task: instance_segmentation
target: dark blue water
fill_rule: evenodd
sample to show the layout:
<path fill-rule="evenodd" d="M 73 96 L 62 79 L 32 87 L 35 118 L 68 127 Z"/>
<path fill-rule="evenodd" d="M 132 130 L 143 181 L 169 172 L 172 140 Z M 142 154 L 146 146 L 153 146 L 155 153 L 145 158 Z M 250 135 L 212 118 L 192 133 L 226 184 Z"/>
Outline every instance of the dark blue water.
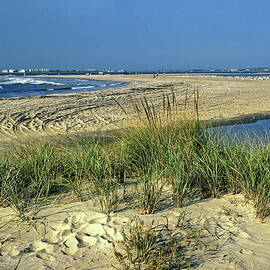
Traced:
<path fill-rule="evenodd" d="M 212 133 L 212 132 L 220 135 L 230 140 L 248 141 L 252 140 L 253 141 L 270 142 L 270 120 L 260 120 L 253 123 L 242 124 L 230 125 L 219 127 L 211 128 L 207 129 Z"/>
<path fill-rule="evenodd" d="M 121 82 L 111 81 L 86 80 L 82 79 L 62 78 L 38 78 L 9 75 L 4 76 L 0 76 L 0 98 L 26 97 L 33 96 L 70 93 L 83 92 L 94 91 L 103 89 L 121 87 L 125 85 Z"/>

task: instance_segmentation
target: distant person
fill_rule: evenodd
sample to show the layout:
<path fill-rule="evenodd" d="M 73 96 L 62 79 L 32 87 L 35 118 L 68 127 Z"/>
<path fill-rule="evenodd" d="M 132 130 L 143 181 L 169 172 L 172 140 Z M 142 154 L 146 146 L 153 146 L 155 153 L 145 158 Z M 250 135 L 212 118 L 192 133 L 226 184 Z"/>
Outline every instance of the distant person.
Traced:
<path fill-rule="evenodd" d="M 159 79 L 159 75 L 160 74 L 156 73 L 156 78 Z"/>
<path fill-rule="evenodd" d="M 156 76 L 154 73 L 153 76 L 154 80 Z"/>

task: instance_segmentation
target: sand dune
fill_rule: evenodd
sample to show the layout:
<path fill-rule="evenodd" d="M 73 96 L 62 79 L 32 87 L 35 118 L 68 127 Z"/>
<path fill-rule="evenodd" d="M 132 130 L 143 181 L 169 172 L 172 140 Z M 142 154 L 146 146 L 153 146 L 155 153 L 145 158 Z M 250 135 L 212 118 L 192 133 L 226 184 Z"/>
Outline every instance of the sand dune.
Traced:
<path fill-rule="evenodd" d="M 25 225 L 14 221 L 14 213 L 9 208 L 1 209 L 0 214 L 1 225 L 0 234 L 0 269 L 15 269 L 17 264 L 19 269 L 35 270 L 42 269 L 114 269 L 111 265 L 117 265 L 112 244 L 122 240 L 122 228 L 128 226 L 131 216 L 138 215 L 147 223 L 155 222 L 156 224 L 165 222 L 167 217 L 170 226 L 175 226 L 181 209 L 175 208 L 160 211 L 156 214 L 140 216 L 138 211 L 130 209 L 107 216 L 98 212 L 98 211 L 89 200 L 83 203 L 74 203 L 45 208 L 39 214 L 34 224 Z M 205 200 L 186 207 L 194 227 L 198 226 L 208 228 L 213 235 L 212 244 L 208 245 L 196 254 L 197 264 L 193 269 L 269 269 L 270 257 L 270 227 L 268 222 L 262 223 L 255 219 L 253 208 L 241 195 L 227 195 L 219 199 Z M 9 222 L 6 226 L 2 226 L 5 222 Z"/>

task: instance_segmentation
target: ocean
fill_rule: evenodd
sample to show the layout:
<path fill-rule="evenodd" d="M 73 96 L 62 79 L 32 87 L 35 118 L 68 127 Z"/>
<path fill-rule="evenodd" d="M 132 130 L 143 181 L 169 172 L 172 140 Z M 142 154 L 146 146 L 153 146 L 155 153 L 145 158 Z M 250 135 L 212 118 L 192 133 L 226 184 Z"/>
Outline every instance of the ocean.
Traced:
<path fill-rule="evenodd" d="M 38 96 L 56 94 L 61 94 L 93 91 L 111 88 L 123 87 L 125 83 L 117 81 L 110 81 L 88 80 L 83 79 L 63 78 L 55 78 L 33 77 L 27 77 L 12 75 L 5 75 L 0 77 L 0 98 L 10 98 L 23 97 Z"/>

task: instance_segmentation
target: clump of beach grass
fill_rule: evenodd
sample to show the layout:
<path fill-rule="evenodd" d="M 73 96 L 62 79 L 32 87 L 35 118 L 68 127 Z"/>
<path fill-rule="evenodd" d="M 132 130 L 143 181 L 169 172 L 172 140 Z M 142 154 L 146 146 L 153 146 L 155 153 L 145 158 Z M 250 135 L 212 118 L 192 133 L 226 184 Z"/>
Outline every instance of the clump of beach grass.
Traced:
<path fill-rule="evenodd" d="M 2 156 L 0 159 L 0 206 L 4 206 L 8 205 L 7 200 L 8 196 L 7 198 L 8 193 L 6 187 L 5 188 L 6 183 L 9 178 L 8 174 L 12 172 L 9 169 L 8 163 L 5 156 Z"/>
<path fill-rule="evenodd" d="M 189 155 L 188 151 L 175 151 L 168 154 L 167 159 L 167 167 L 165 171 L 166 178 L 168 183 L 172 189 L 172 198 L 177 208 L 178 207 L 182 207 L 185 199 L 189 193 L 192 185 L 194 181 L 194 168 L 193 161 L 194 163 L 193 154 Z"/>
<path fill-rule="evenodd" d="M 91 195 L 88 191 L 89 185 L 94 181 L 102 181 L 106 178 L 109 173 L 109 165 L 103 152 L 101 147 L 98 143 L 86 142 L 83 143 L 79 141 L 79 142 L 71 147 L 66 149 L 62 156 L 63 170 L 63 174 L 64 178 L 68 184 L 71 189 L 75 194 L 79 200 L 87 200 Z"/>
<path fill-rule="evenodd" d="M 112 179 L 109 178 L 105 179 L 101 180 L 103 181 L 93 181 L 92 184 L 92 193 L 97 196 L 93 198 L 98 202 L 98 205 L 100 209 L 104 214 L 108 215 L 111 213 L 116 211 L 121 201 L 117 190 L 117 183 L 115 183 Z"/>
<path fill-rule="evenodd" d="M 99 143 L 86 143 L 82 144 L 80 143 L 68 150 L 64 156 L 63 160 L 64 164 L 64 176 L 65 178 L 76 195 L 79 200 L 86 200 L 93 199 L 97 202 L 100 209 L 103 213 L 109 214 L 117 209 L 117 207 L 119 200 L 117 190 L 117 185 L 112 176 L 112 166 L 107 154 Z"/>
<path fill-rule="evenodd" d="M 184 236 L 180 233 L 176 233 L 170 230 L 167 224 L 154 225 L 146 226 L 139 218 L 135 217 L 131 222 L 129 229 L 125 230 L 122 232 L 124 239 L 120 244 L 120 248 L 115 248 L 114 252 L 120 267 L 115 269 L 128 270 L 150 270 L 154 269 L 158 270 L 181 269 L 178 267 L 184 266 L 186 262 L 183 245 L 182 240 L 183 242 Z"/>
<path fill-rule="evenodd" d="M 117 144 L 108 145 L 106 148 L 107 157 L 108 157 L 111 167 L 111 174 L 114 179 L 120 184 L 124 185 L 127 179 L 132 177 L 130 168 L 128 167 L 128 163 L 126 160 L 127 156 L 126 149 L 125 145 L 121 143 L 121 141 L 116 140 Z"/>
<path fill-rule="evenodd" d="M 44 143 L 29 143 L 25 145 L 17 146 L 12 150 L 5 154 L 1 161 L 1 193 L 4 198 L 4 203 L 12 207 L 21 219 L 26 219 L 29 212 L 34 215 L 38 212 L 40 207 L 45 204 L 47 198 L 52 194 L 58 191 L 59 186 L 61 186 L 59 179 L 59 171 L 60 165 L 58 161 L 56 148 L 52 145 L 46 142 Z"/>
<path fill-rule="evenodd" d="M 227 151 L 227 156 L 226 160 L 222 159 L 221 162 L 223 162 L 223 166 L 225 170 L 226 178 L 225 180 L 228 191 L 232 193 L 232 194 L 236 194 L 242 192 L 243 192 L 243 181 L 245 181 L 245 177 L 244 175 L 246 170 L 247 162 L 247 155 L 249 151 L 244 145 L 239 143 L 233 142 L 232 142 L 226 147 Z"/>
<path fill-rule="evenodd" d="M 196 151 L 194 160 L 193 165 L 195 173 L 195 185 L 199 190 L 203 198 L 204 197 L 211 197 L 218 198 L 225 190 L 225 183 L 226 175 L 225 168 L 227 161 L 227 149 L 221 138 L 217 135 L 210 134 L 205 132 L 201 138 L 199 145 L 199 149 Z"/>
<path fill-rule="evenodd" d="M 173 91 L 171 98 L 169 95 L 163 97 L 163 108 L 161 111 L 157 111 L 156 107 L 150 101 L 145 98 L 138 101 L 134 100 L 132 104 L 137 115 L 137 120 L 123 132 L 120 141 L 125 154 L 126 166 L 133 174 L 137 175 L 151 173 L 151 170 L 157 168 L 161 171 L 166 168 L 166 156 L 171 152 L 176 150 L 177 151 L 188 146 L 192 147 L 196 144 L 197 136 L 199 133 L 199 126 L 196 116 L 197 114 L 193 112 L 179 112 L 178 105 Z"/>
<path fill-rule="evenodd" d="M 137 198 L 137 205 L 138 205 L 140 209 L 142 214 L 153 214 L 159 207 L 161 203 L 162 199 L 162 193 L 164 184 L 161 177 L 158 173 L 153 173 L 139 177 L 136 184 L 135 189 L 136 190 L 135 194 Z"/>
<path fill-rule="evenodd" d="M 182 212 L 180 214 L 176 225 L 168 225 L 168 219 L 163 223 L 154 224 L 154 221 L 148 225 L 140 218 L 136 216 L 132 218 L 128 225 L 122 229 L 123 240 L 118 242 L 114 243 L 114 252 L 118 265 L 114 268 L 121 270 L 153 270 L 189 269 L 198 263 L 199 257 L 202 252 L 205 254 L 205 249 L 215 246 L 216 247 L 217 238 L 212 237 L 211 228 L 204 224 L 202 225 L 194 225 L 188 217 L 188 213 Z"/>
<path fill-rule="evenodd" d="M 194 105 L 196 111 L 180 111 L 174 92 L 170 95 L 164 95 L 163 100 L 162 108 L 159 112 L 150 100 L 146 98 L 139 100 L 133 100 L 133 106 L 137 116 L 136 121 L 131 122 L 131 126 L 125 129 L 120 138 L 119 143 L 122 149 L 124 165 L 127 175 L 133 176 L 138 182 L 137 187 L 139 187 L 142 198 L 140 207 L 146 214 L 155 211 L 153 205 L 157 205 L 161 198 L 163 184 L 170 184 L 173 189 L 173 199 L 177 206 L 181 206 L 190 189 L 194 176 L 193 164 L 196 152 L 200 146 L 201 128 L 198 121 L 197 106 Z M 153 177 L 159 179 L 158 181 L 153 179 Z"/>
<path fill-rule="evenodd" d="M 230 155 L 231 161 L 227 169 L 227 178 L 230 183 L 233 183 L 233 191 L 242 191 L 247 199 L 251 199 L 254 203 L 256 214 L 258 218 L 263 219 L 270 214 L 270 185 L 269 181 L 270 177 L 270 152 L 269 145 L 264 145 L 256 143 L 257 144 L 252 144 L 240 146 L 237 147 L 236 153 Z"/>

